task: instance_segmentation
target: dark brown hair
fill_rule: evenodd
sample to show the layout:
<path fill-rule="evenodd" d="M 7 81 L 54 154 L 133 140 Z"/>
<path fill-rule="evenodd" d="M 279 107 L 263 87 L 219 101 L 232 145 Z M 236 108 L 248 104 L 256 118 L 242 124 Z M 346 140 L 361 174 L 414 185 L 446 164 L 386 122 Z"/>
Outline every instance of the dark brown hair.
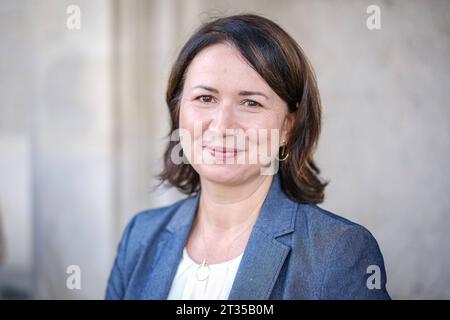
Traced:
<path fill-rule="evenodd" d="M 312 156 L 317 144 L 321 127 L 321 102 L 313 70 L 305 55 L 297 42 L 275 23 L 261 16 L 247 14 L 220 18 L 203 25 L 192 35 L 182 49 L 171 71 L 166 94 L 166 101 L 170 111 L 171 125 L 170 137 L 173 131 L 179 128 L 179 105 L 187 69 L 194 58 L 201 50 L 214 44 L 227 43 L 233 45 L 248 62 L 253 69 L 264 79 L 276 94 L 286 102 L 290 116 L 293 116 L 294 122 L 287 136 L 287 151 L 289 155 L 285 161 L 280 161 L 279 171 L 283 192 L 292 200 L 302 203 L 321 203 L 324 198 L 324 189 L 327 183 L 321 181 L 318 176 L 320 171 L 314 162 Z M 158 176 L 162 184 L 165 180 L 182 192 L 189 195 L 200 190 L 200 179 L 198 174 L 189 163 L 174 164 L 171 159 L 171 153 L 178 141 L 170 141 L 164 155 L 164 169 Z"/>

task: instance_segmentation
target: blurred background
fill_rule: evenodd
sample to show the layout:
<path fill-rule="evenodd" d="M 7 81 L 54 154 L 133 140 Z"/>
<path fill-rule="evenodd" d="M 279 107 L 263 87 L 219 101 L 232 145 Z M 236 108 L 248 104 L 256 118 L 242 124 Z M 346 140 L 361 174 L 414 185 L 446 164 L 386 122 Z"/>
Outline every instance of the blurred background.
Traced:
<path fill-rule="evenodd" d="M 153 177 L 162 169 L 162 154 L 169 128 L 169 117 L 164 100 L 166 84 L 171 65 L 188 36 L 202 23 L 214 17 L 240 13 L 261 14 L 277 22 L 300 43 L 315 68 L 323 101 L 324 125 L 316 157 L 324 178 L 331 181 L 322 207 L 366 226 L 376 237 L 384 255 L 388 277 L 388 290 L 394 299 L 450 299 L 450 108 L 449 104 L 450 0 L 391 0 L 230 0 L 226 1 L 196 0 L 110 0 L 63 1 L 0 0 L 0 298 L 55 299 L 102 299 L 120 236 L 126 223 L 139 210 L 166 205 L 184 197 L 173 189 L 153 189 L 157 182 Z M 78 265 L 81 271 L 81 289 L 71 289 L 66 286 L 69 265 Z M 366 23 L 371 14 L 366 11 L 370 4 L 380 7 L 381 29 L 370 30 Z M 79 8 L 79 28 L 72 22 Z"/>

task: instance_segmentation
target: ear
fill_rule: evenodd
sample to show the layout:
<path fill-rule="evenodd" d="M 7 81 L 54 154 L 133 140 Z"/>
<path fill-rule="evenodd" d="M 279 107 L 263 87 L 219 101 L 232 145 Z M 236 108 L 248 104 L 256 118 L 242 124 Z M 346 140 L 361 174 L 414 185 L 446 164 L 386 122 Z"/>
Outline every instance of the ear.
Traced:
<path fill-rule="evenodd" d="M 294 126 L 295 115 L 294 111 L 293 113 L 290 113 L 288 112 L 285 117 L 282 127 L 281 138 L 280 144 L 285 144 L 288 140 L 289 142 L 290 135 Z"/>

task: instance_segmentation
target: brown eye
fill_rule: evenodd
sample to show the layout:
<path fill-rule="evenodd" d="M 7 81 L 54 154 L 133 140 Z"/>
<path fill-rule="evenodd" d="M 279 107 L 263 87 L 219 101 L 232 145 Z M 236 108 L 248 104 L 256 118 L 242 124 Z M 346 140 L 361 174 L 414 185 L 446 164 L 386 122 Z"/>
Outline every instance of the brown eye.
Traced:
<path fill-rule="evenodd" d="M 201 102 L 205 103 L 209 103 L 213 102 L 213 97 L 208 95 L 204 95 L 200 96 L 196 99 L 199 100 Z"/>
<path fill-rule="evenodd" d="M 244 105 L 248 106 L 249 107 L 259 107 L 263 106 L 259 103 L 253 100 L 250 100 L 248 99 L 244 101 Z"/>

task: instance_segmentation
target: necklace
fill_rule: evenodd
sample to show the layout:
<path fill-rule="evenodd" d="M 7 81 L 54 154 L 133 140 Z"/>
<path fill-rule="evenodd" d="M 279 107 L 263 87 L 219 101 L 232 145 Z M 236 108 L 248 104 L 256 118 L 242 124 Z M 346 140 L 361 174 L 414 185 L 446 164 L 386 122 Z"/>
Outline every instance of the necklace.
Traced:
<path fill-rule="evenodd" d="M 209 277 L 210 271 L 210 267 L 208 263 L 207 262 L 207 257 L 209 252 L 206 243 L 207 243 L 204 230 L 204 224 L 202 227 L 202 234 L 203 242 L 206 254 L 202 262 L 198 267 L 196 271 L 195 275 L 198 281 L 204 281 L 208 279 Z M 254 212 L 250 217 L 250 222 L 230 243 L 228 247 L 226 256 L 227 258 L 230 250 L 233 246 L 235 241 L 240 238 L 240 237 L 253 223 L 253 219 L 251 219 L 255 214 Z M 205 212 L 206 214 L 206 210 L 204 207 Z"/>

